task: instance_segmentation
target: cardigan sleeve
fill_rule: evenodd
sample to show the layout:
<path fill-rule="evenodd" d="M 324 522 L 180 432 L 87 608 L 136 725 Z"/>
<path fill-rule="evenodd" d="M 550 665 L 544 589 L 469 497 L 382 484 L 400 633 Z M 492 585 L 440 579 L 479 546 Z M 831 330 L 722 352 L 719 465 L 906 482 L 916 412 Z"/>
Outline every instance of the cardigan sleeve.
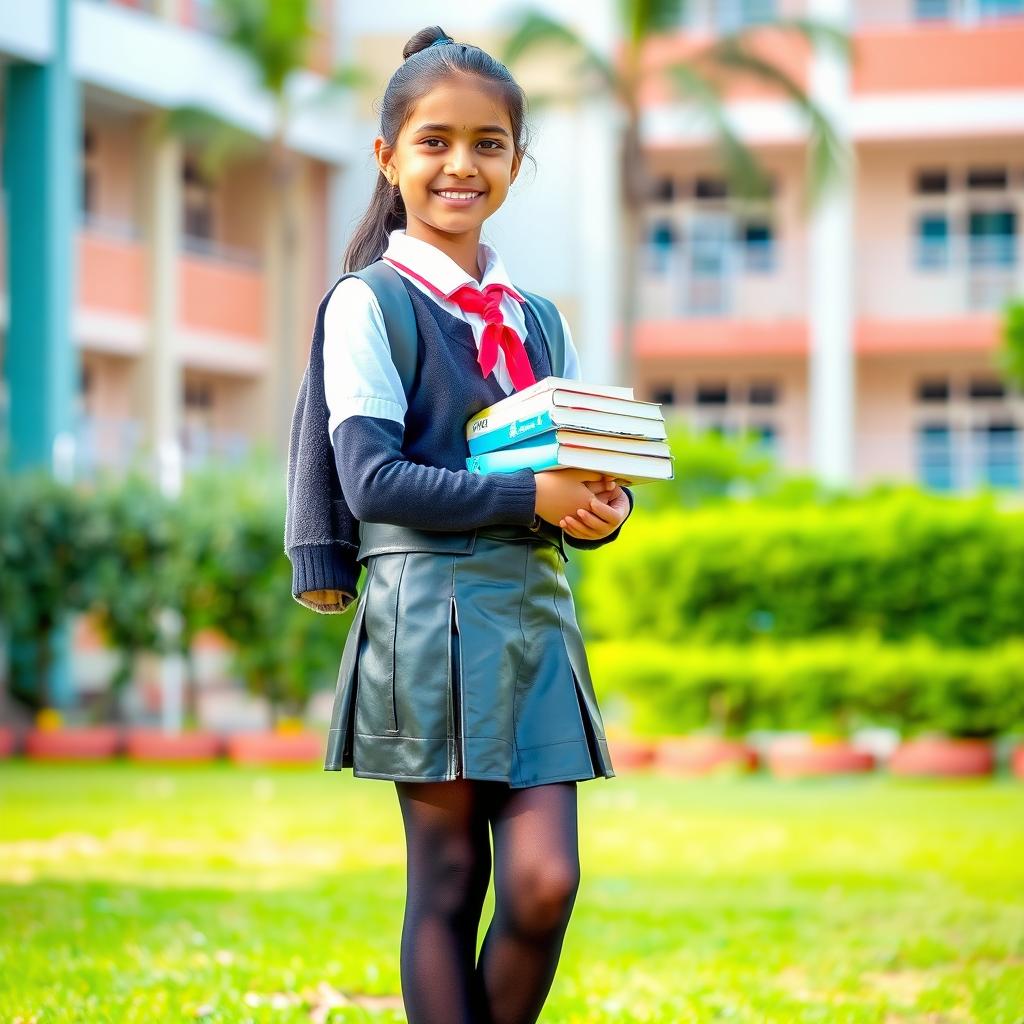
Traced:
<path fill-rule="evenodd" d="M 574 537 L 567 532 L 563 531 L 564 540 L 570 546 L 578 549 L 587 550 L 600 547 L 615 540 L 632 511 L 634 503 L 633 495 L 629 487 L 623 487 L 629 502 L 629 510 L 625 518 L 614 531 L 602 538 L 594 540 Z M 564 376 L 569 379 L 578 381 L 582 379 L 581 374 L 578 354 L 573 341 L 568 323 L 563 314 L 559 310 L 565 341 L 565 351 Z"/>
<path fill-rule="evenodd" d="M 391 356 L 379 303 L 369 286 L 357 278 L 347 278 L 337 286 L 324 314 L 324 387 L 336 469 L 344 498 L 353 515 L 359 520 L 450 532 L 504 523 L 531 525 L 536 501 L 536 482 L 531 468 L 512 473 L 483 475 L 414 463 L 405 458 L 402 448 L 407 401 Z"/>

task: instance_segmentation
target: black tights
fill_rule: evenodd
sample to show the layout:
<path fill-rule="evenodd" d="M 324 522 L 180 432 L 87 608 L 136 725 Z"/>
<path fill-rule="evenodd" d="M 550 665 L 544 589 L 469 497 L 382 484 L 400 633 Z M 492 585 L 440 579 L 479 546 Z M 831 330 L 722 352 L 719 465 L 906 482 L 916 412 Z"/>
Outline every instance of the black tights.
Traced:
<path fill-rule="evenodd" d="M 580 879 L 577 826 L 576 782 L 571 781 L 514 789 L 502 782 L 459 779 L 440 783 L 396 783 L 408 843 L 407 898 L 401 945 L 401 985 L 409 1024 L 533 1024 L 537 1019 L 553 980 Z M 490 827 L 494 835 L 495 909 L 477 963 L 475 954 L 480 917 L 491 871 Z"/>

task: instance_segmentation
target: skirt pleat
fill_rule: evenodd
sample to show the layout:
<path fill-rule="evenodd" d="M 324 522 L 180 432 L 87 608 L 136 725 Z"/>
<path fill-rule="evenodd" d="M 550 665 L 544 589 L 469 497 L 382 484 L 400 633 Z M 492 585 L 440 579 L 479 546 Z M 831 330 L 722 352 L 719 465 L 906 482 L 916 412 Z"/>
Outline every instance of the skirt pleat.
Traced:
<path fill-rule="evenodd" d="M 367 557 L 367 574 L 341 660 L 324 769 L 351 767 L 356 777 L 413 781 L 436 781 L 463 778 L 502 781 L 516 788 L 557 781 L 615 776 L 560 550 L 544 540 L 508 540 L 479 532 L 469 553 L 393 549 Z"/>

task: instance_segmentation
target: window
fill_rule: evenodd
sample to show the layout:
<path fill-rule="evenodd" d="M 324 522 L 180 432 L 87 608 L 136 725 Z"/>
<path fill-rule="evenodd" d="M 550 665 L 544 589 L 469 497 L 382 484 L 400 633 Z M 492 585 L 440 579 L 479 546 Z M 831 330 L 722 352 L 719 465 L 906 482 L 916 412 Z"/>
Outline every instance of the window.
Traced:
<path fill-rule="evenodd" d="M 990 167 L 988 168 L 969 168 L 967 175 L 967 188 L 974 190 L 1003 190 L 1007 188 L 1008 175 L 1006 167 Z"/>
<path fill-rule="evenodd" d="M 972 433 L 976 474 L 980 481 L 993 487 L 1018 489 L 1021 484 L 1019 434 L 1015 422 L 1008 420 L 1002 420 L 975 427 Z"/>
<path fill-rule="evenodd" d="M 716 24 L 719 31 L 730 31 L 750 25 L 763 24 L 773 21 L 776 17 L 776 0 L 718 0 L 715 6 Z"/>
<path fill-rule="evenodd" d="M 748 394 L 748 403 L 751 405 L 768 406 L 777 404 L 778 398 L 776 383 L 766 381 L 764 382 L 755 382 L 751 383 Z"/>
<path fill-rule="evenodd" d="M 728 186 L 724 178 L 698 177 L 695 183 L 694 195 L 698 199 L 710 200 L 715 199 L 724 199 L 728 197 Z"/>
<path fill-rule="evenodd" d="M 984 267 L 1013 267 L 1016 263 L 1016 211 L 1005 209 L 1003 210 L 971 210 L 968 215 L 969 235 L 969 260 L 971 268 Z"/>
<path fill-rule="evenodd" d="M 655 179 L 652 184 L 650 194 L 652 200 L 665 202 L 673 200 L 676 195 L 676 184 L 673 178 L 668 176 L 663 176 Z"/>
<path fill-rule="evenodd" d="M 97 159 L 95 133 L 90 127 L 86 126 L 83 131 L 82 140 L 82 159 L 81 192 L 80 200 L 82 212 L 86 215 L 94 214 L 96 210 Z"/>
<path fill-rule="evenodd" d="M 650 401 L 667 405 L 671 405 L 675 404 L 675 388 L 673 384 L 662 384 L 652 386 L 650 390 Z"/>
<path fill-rule="evenodd" d="M 184 218 L 183 232 L 188 238 L 208 240 L 214 238 L 214 202 L 213 185 L 201 172 L 196 161 L 187 157 L 182 167 Z"/>
<path fill-rule="evenodd" d="M 744 269 L 750 272 L 770 272 L 774 267 L 774 231 L 771 224 L 761 221 L 748 221 L 742 226 L 741 233 Z"/>
<path fill-rule="evenodd" d="M 916 437 L 916 458 L 918 479 L 924 487 L 938 491 L 950 491 L 954 489 L 955 483 L 952 437 L 949 425 L 945 423 L 934 422 L 918 425 Z"/>
<path fill-rule="evenodd" d="M 947 267 L 949 259 L 949 228 L 948 219 L 945 213 L 929 213 L 918 216 L 915 235 L 915 265 L 920 269 L 933 269 Z"/>
<path fill-rule="evenodd" d="M 999 378 L 972 378 L 968 386 L 968 397 L 973 400 L 983 400 L 1004 399 L 1006 392 L 1005 385 Z"/>
<path fill-rule="evenodd" d="M 1024 0 L 978 0 L 980 18 L 997 18 L 1024 14 Z"/>
<path fill-rule="evenodd" d="M 948 378 L 926 378 L 918 381 L 916 395 L 918 402 L 941 403 L 948 402 L 950 397 L 950 384 Z"/>
<path fill-rule="evenodd" d="M 678 237 L 676 231 L 671 222 L 664 220 L 660 220 L 651 227 L 648 237 L 650 262 L 650 269 L 656 273 L 664 273 L 670 269 L 673 251 Z"/>
<path fill-rule="evenodd" d="M 949 189 L 949 173 L 944 169 L 923 169 L 917 173 L 915 184 L 916 194 L 927 195 L 946 194 Z"/>
<path fill-rule="evenodd" d="M 952 13 L 952 0 L 914 0 L 914 16 L 916 20 L 928 21 L 935 20 L 945 20 L 950 18 Z"/>
<path fill-rule="evenodd" d="M 725 383 L 698 383 L 695 398 L 697 405 L 712 405 L 716 406 L 728 404 L 728 389 Z"/>

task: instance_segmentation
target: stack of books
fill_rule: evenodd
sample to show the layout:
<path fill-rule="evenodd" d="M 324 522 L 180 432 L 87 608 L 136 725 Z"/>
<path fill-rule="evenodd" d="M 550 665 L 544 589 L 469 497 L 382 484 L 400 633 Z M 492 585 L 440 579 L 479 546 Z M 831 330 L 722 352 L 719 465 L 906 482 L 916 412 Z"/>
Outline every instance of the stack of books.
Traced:
<path fill-rule="evenodd" d="M 592 470 L 614 476 L 621 483 L 633 484 L 673 478 L 673 464 L 660 403 L 635 400 L 632 388 L 610 385 L 594 385 L 559 377 L 549 376 L 477 413 L 465 424 L 468 449 L 467 469 L 475 473 L 512 472 L 526 468 L 541 471 L 571 468 Z"/>

